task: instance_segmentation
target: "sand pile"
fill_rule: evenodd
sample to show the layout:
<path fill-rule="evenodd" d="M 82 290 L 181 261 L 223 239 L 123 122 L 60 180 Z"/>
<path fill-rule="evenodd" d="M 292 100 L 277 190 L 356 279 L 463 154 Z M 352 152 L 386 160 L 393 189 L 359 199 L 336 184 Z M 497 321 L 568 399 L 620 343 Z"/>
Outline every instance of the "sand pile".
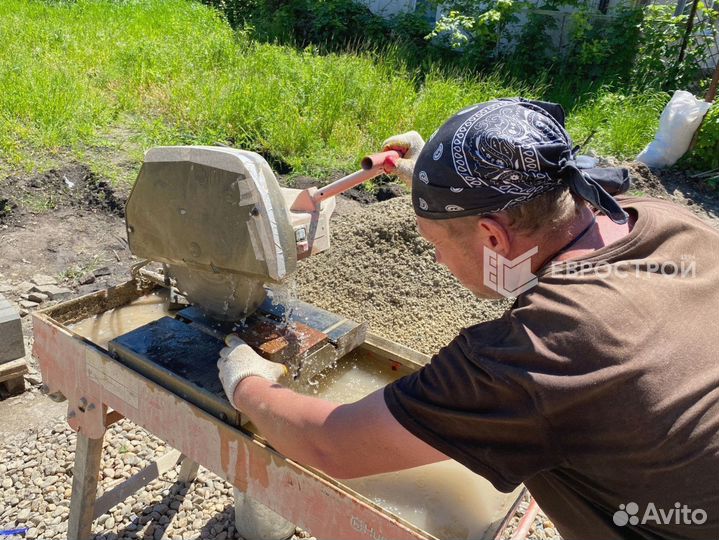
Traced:
<path fill-rule="evenodd" d="M 434 251 L 431 245 L 418 235 L 410 199 L 406 196 L 366 206 L 357 207 L 334 217 L 332 224 L 332 246 L 328 251 L 301 262 L 296 277 L 296 294 L 301 299 L 361 322 L 368 321 L 371 331 L 425 353 L 432 354 L 452 339 L 461 328 L 500 316 L 510 303 L 479 301 L 443 267 L 434 262 Z"/>

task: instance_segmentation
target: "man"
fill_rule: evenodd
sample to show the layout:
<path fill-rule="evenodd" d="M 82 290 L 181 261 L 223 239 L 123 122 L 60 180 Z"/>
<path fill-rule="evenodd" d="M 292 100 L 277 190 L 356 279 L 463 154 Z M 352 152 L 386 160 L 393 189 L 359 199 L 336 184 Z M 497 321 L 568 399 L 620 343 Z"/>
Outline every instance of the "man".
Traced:
<path fill-rule="evenodd" d="M 719 534 L 719 233 L 693 215 L 669 203 L 650 199 L 614 199 L 609 193 L 628 188 L 627 171 L 612 169 L 579 170 L 560 106 L 522 100 L 496 100 L 465 109 L 442 126 L 424 148 L 420 136 L 410 133 L 387 142 L 406 153 L 396 172 L 412 179 L 412 198 L 420 233 L 436 247 L 436 259 L 479 297 L 496 298 L 498 264 L 531 255 L 531 272 L 538 277 L 502 318 L 465 329 L 424 368 L 353 404 L 340 405 L 296 394 L 276 383 L 284 368 L 263 360 L 239 340 L 221 352 L 220 375 L 232 404 L 249 416 L 270 443 L 288 456 L 340 478 L 370 475 L 453 458 L 491 481 L 497 489 L 508 492 L 523 482 L 566 539 L 716 539 Z M 485 277 L 485 260 L 494 265 Z"/>

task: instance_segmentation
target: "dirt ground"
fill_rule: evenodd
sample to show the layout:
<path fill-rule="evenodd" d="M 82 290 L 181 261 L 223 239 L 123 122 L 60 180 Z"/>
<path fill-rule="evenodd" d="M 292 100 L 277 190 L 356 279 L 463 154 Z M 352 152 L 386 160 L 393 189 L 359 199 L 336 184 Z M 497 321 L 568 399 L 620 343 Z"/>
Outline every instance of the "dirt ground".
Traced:
<path fill-rule="evenodd" d="M 301 263 L 295 279 L 288 287 L 297 297 L 359 321 L 367 321 L 373 331 L 430 355 L 451 340 L 461 327 L 497 317 L 509 306 L 507 302 L 484 302 L 473 297 L 445 269 L 434 263 L 432 247 L 417 234 L 410 202 L 398 186 L 387 185 L 373 194 L 356 190 L 349 198 L 341 197 L 333 221 L 331 250 Z M 22 300 L 34 275 L 41 274 L 53 277 L 59 285 L 70 288 L 74 295 L 86 294 L 126 280 L 136 259 L 128 250 L 124 224 L 124 205 L 130 190 L 115 189 L 80 163 L 70 163 L 62 168 L 27 176 L 14 176 L 0 180 L 0 293 L 15 303 Z M 55 404 L 39 394 L 40 378 L 31 355 L 31 319 L 23 309 L 23 327 L 31 372 L 26 379 L 30 390 L 23 395 L 0 401 L 0 435 L 5 439 L 8 435 L 53 425 L 64 414 L 66 404 Z M 634 182 L 631 194 L 671 199 L 687 207 L 719 228 L 719 193 L 705 191 L 683 173 L 668 171 L 657 175 L 639 163 L 628 163 Z M 294 181 L 302 187 L 311 184 L 311 178 Z"/>

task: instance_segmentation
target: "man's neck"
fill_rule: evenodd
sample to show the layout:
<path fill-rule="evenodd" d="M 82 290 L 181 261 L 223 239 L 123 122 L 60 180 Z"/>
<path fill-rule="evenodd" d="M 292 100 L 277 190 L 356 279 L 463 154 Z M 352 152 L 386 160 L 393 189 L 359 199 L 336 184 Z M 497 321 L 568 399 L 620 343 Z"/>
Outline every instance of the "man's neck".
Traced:
<path fill-rule="evenodd" d="M 620 240 L 629 234 L 634 226 L 635 218 L 631 213 L 629 219 L 625 224 L 614 223 L 611 219 L 604 215 L 600 215 L 596 217 L 596 224 L 587 233 L 587 234 L 568 250 L 558 255 L 554 260 L 557 261 L 563 261 L 570 260 L 584 256 Z"/>
<path fill-rule="evenodd" d="M 537 256 L 533 258 L 532 272 L 536 272 L 550 262 L 558 262 L 570 260 L 584 256 L 613 243 L 628 235 L 634 225 L 635 218 L 631 214 L 628 222 L 624 224 L 617 224 L 606 216 L 602 215 L 596 215 L 586 206 L 572 223 L 561 231 L 551 234 L 541 233 L 535 236 L 534 243 L 539 249 Z M 563 248 L 580 236 L 582 236 L 568 249 L 563 252 Z"/>

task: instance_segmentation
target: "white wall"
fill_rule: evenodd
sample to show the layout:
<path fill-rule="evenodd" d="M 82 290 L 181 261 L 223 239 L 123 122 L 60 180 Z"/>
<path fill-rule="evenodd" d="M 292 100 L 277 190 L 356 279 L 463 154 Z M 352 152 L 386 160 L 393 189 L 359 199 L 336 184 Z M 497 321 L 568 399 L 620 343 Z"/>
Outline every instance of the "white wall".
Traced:
<path fill-rule="evenodd" d="M 368 7 L 374 14 L 386 17 L 391 17 L 404 12 L 414 12 L 416 5 L 416 0 L 357 0 Z"/>

